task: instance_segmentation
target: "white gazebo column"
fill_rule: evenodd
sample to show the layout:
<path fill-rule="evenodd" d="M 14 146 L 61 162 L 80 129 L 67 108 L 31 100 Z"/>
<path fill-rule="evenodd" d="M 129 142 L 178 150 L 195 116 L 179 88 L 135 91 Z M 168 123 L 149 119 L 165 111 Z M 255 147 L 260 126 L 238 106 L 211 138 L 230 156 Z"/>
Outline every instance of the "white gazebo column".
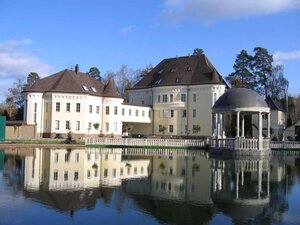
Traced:
<path fill-rule="evenodd" d="M 267 138 L 270 138 L 270 113 L 268 113 L 267 116 L 268 120 L 267 118 Z"/>
<path fill-rule="evenodd" d="M 239 199 L 239 172 L 237 172 L 236 175 L 236 199 Z"/>
<path fill-rule="evenodd" d="M 267 174 L 267 197 L 269 197 L 270 191 L 270 171 L 268 171 Z"/>
<path fill-rule="evenodd" d="M 240 129 L 239 130 L 240 126 L 239 128 L 239 122 L 240 112 L 237 112 L 237 122 L 236 120 L 237 124 L 237 132 L 236 137 L 239 137 L 239 133 Z"/>
<path fill-rule="evenodd" d="M 263 149 L 263 144 L 262 129 L 262 114 L 260 111 L 258 114 L 258 120 L 259 124 L 258 129 L 258 149 L 261 150 Z"/>
<path fill-rule="evenodd" d="M 217 113 L 216 116 L 216 128 L 217 132 L 216 133 L 217 139 L 219 139 L 219 132 L 220 128 L 219 130 L 220 123 L 219 118 L 219 113 Z"/>
<path fill-rule="evenodd" d="M 211 119 L 212 117 L 211 121 L 212 125 L 212 129 L 211 134 L 213 138 L 215 135 L 215 118 L 214 120 L 215 116 L 214 118 L 215 114 L 213 113 L 210 115 L 212 116 Z"/>
<path fill-rule="evenodd" d="M 242 114 L 242 129 L 241 127 L 242 131 L 242 132 L 241 136 L 244 137 L 245 137 L 244 132 L 245 134 L 244 127 L 244 122 L 245 124 L 244 118 L 244 114 Z"/>
<path fill-rule="evenodd" d="M 221 132 L 222 138 L 226 138 L 226 134 L 225 123 L 225 115 L 223 112 L 222 117 L 222 134 Z"/>
<path fill-rule="evenodd" d="M 258 200 L 259 199 L 261 198 L 262 184 L 262 175 L 261 166 L 262 166 L 260 162 L 260 161 L 257 162 L 258 166 L 258 172 L 257 170 L 258 181 L 258 194 L 257 192 L 258 196 Z"/>

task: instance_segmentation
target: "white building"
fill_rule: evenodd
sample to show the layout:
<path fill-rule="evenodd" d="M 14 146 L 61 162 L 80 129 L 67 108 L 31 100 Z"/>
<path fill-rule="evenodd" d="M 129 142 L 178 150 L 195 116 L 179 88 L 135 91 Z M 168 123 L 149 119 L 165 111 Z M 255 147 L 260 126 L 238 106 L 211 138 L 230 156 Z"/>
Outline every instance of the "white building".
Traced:
<path fill-rule="evenodd" d="M 42 137 L 55 137 L 58 133 L 65 137 L 70 130 L 76 138 L 101 135 L 108 136 L 121 136 L 123 122 L 147 123 L 151 123 L 151 108 L 147 106 L 140 106 L 123 104 L 123 98 L 121 98 L 112 80 L 109 81 L 106 85 L 101 82 L 94 79 L 84 73 L 80 73 L 77 65 L 75 71 L 69 70 L 64 70 L 50 76 L 44 78 L 34 83 L 31 87 L 24 91 L 26 102 L 25 101 L 24 118 L 28 124 L 35 124 L 37 134 Z"/>
<path fill-rule="evenodd" d="M 189 56 L 166 59 L 162 61 L 139 81 L 133 88 L 129 90 L 129 103 L 147 105 L 151 106 L 153 110 L 152 124 L 146 124 L 134 125 L 133 133 L 142 133 L 151 135 L 186 136 L 210 136 L 212 133 L 212 116 L 211 109 L 217 99 L 224 93 L 227 86 L 225 82 L 221 76 L 210 62 L 205 55 L 194 55 Z M 201 130 L 197 129 L 200 125 Z"/>

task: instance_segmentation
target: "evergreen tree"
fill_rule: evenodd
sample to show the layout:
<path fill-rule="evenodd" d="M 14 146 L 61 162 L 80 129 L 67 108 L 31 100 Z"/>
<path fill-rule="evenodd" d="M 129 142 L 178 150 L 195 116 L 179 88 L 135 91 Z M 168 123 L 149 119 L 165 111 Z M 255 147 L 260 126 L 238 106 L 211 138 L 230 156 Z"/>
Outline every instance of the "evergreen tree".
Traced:
<path fill-rule="evenodd" d="M 200 48 L 195 48 L 193 51 L 193 55 L 200 55 L 204 54 L 204 50 Z"/>
<path fill-rule="evenodd" d="M 40 80 L 40 78 L 38 74 L 39 73 L 34 72 L 30 72 L 27 77 L 27 84 L 24 86 L 29 87 L 31 87 L 36 81 Z"/>
<path fill-rule="evenodd" d="M 96 67 L 91 67 L 89 71 L 87 73 L 88 75 L 99 81 L 103 80 L 102 79 L 102 77 L 101 77 L 99 69 Z"/>
<path fill-rule="evenodd" d="M 246 50 L 242 50 L 237 56 L 233 68 L 234 68 L 234 72 L 230 74 L 229 75 L 226 79 L 231 85 L 233 87 L 243 87 L 251 89 L 255 89 L 256 83 L 256 81 L 251 69 L 252 56 L 248 54 Z"/>

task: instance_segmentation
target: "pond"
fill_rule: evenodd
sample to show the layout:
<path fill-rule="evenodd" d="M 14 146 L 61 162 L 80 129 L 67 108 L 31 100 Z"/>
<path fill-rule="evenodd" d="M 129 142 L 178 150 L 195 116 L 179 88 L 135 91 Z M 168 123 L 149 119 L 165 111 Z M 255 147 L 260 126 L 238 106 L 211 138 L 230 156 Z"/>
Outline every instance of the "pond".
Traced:
<path fill-rule="evenodd" d="M 202 150 L 163 149 L 106 148 L 60 149 L 34 148 L 30 149 L 0 149 L 0 225 L 25 224 L 86 224 L 144 224 L 252 224 L 300 224 L 300 158 L 289 154 L 274 155 L 266 157 L 253 157 L 225 158 L 213 156 Z"/>

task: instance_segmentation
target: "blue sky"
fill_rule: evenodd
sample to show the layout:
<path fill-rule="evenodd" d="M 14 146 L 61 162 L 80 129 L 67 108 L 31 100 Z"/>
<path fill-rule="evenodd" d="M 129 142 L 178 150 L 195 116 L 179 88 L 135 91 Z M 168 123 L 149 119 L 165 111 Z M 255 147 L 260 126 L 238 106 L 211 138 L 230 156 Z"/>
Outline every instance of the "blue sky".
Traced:
<path fill-rule="evenodd" d="M 193 52 L 194 48 L 203 48 L 205 53 L 221 74 L 225 76 L 232 72 L 232 67 L 236 56 L 241 49 L 245 49 L 251 53 L 256 46 L 266 47 L 274 56 L 276 62 L 284 65 L 286 78 L 290 81 L 290 93 L 300 95 L 300 83 L 298 79 L 300 72 L 300 0 L 161 0 L 59 0 L 44 1 L 36 0 L 0 0 L 0 100 L 4 96 L 7 89 L 18 78 L 25 78 L 29 72 L 36 71 L 42 77 L 73 66 L 78 63 L 82 71 L 86 71 L 93 66 L 97 66 L 103 74 L 110 70 L 116 71 L 123 64 L 133 69 L 143 68 L 150 63 L 154 66 L 164 58 L 187 55 Z"/>

